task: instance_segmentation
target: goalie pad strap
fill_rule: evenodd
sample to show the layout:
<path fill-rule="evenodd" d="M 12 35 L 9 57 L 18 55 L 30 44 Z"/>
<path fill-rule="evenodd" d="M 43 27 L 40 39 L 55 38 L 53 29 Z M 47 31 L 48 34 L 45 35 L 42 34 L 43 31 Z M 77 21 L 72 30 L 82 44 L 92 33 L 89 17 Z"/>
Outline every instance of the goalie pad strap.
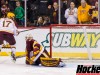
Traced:
<path fill-rule="evenodd" d="M 58 66 L 60 62 L 60 58 L 45 58 L 41 57 L 40 59 L 41 61 L 41 65 L 48 67 L 57 67 Z"/>

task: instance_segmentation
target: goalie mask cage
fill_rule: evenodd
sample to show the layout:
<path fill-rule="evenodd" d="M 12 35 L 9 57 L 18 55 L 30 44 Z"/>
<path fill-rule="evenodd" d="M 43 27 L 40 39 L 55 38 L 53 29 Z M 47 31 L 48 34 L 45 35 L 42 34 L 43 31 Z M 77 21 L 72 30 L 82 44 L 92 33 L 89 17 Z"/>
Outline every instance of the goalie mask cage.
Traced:
<path fill-rule="evenodd" d="M 91 60 L 100 59 L 100 25 L 87 25 L 83 24 L 85 25 L 81 24 L 83 25 L 51 25 L 50 28 L 50 53 L 51 57 L 55 57 L 65 59 L 84 59 Z"/>

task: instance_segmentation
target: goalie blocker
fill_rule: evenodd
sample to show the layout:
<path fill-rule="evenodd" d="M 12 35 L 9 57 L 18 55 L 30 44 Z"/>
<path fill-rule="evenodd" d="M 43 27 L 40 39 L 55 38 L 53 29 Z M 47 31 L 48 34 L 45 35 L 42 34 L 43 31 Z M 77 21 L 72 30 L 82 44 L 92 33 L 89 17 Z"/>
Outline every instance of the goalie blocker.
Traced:
<path fill-rule="evenodd" d="M 50 56 L 48 52 L 46 52 L 48 51 L 44 49 L 38 42 L 34 40 L 31 34 L 28 34 L 26 37 L 26 64 L 31 65 L 37 65 L 41 64 L 42 66 L 51 67 L 56 67 L 60 66 L 61 67 L 65 66 L 65 65 L 61 60 L 60 58 L 50 58 Z"/>

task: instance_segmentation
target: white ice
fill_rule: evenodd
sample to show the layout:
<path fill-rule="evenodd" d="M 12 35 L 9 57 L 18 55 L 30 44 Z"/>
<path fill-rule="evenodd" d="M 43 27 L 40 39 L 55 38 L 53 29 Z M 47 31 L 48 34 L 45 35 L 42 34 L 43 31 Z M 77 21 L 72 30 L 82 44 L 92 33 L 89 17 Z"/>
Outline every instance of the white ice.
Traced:
<path fill-rule="evenodd" d="M 14 63 L 12 62 L 10 57 L 0 57 L 0 75 L 76 75 L 76 67 L 78 66 L 74 65 L 66 64 L 66 67 L 47 67 L 39 66 L 41 67 L 37 66 L 33 66 L 27 65 L 25 63 L 25 58 L 21 58 L 17 59 L 16 63 Z"/>
<path fill-rule="evenodd" d="M 81 64 L 92 65 L 96 65 L 94 64 L 98 65 L 96 64 L 100 65 L 100 60 L 94 61 L 96 60 L 92 61 L 88 61 L 84 60 L 80 61 L 77 60 L 78 62 L 79 62 L 81 63 L 76 63 L 75 64 L 76 60 L 73 61 L 68 60 L 66 63 L 66 66 L 64 67 L 50 67 L 36 66 L 26 65 L 25 62 L 25 58 L 21 58 L 17 59 L 16 63 L 13 63 L 10 57 L 9 56 L 7 57 L 1 57 L 0 55 L 0 75 L 76 75 L 77 65 L 83 65 Z"/>

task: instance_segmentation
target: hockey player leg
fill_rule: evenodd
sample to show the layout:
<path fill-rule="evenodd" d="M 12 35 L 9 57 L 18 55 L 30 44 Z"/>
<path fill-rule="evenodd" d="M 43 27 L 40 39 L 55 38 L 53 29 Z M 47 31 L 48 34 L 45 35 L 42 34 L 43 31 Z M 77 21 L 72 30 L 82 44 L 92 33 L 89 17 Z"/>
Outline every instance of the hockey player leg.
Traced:
<path fill-rule="evenodd" d="M 11 45 L 12 49 L 11 47 L 11 57 L 12 57 L 15 62 L 16 60 L 16 55 L 15 57 L 16 49 L 15 50 L 14 45 Z"/>

